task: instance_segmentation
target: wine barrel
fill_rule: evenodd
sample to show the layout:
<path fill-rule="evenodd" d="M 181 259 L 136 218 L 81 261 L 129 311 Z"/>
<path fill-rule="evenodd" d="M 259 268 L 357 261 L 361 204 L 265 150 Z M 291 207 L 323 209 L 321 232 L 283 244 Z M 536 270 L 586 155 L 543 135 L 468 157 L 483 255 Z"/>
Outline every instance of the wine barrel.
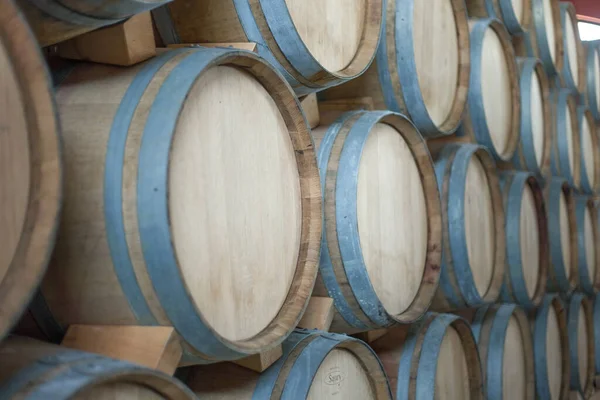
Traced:
<path fill-rule="evenodd" d="M 81 399 L 117 399 L 178 400 L 191 400 L 195 398 L 194 394 L 178 380 L 163 373 L 125 362 L 94 354 L 69 349 L 27 338 L 12 336 L 0 344 L 0 398 L 6 400 L 15 399 L 50 399 L 54 400 Z"/>
<path fill-rule="evenodd" d="M 583 93 L 586 86 L 585 55 L 583 45 L 579 35 L 577 14 L 574 5 L 570 2 L 560 2 L 560 13 L 563 36 L 564 59 L 561 73 L 561 77 L 564 87 L 568 88 L 579 93 Z"/>
<path fill-rule="evenodd" d="M 552 145 L 552 135 L 547 134 L 551 127 L 551 122 L 550 90 L 547 76 L 540 61 L 533 58 L 517 58 L 517 62 L 520 72 L 521 114 L 519 143 L 512 159 L 512 164 L 516 169 L 530 171 L 539 178 L 547 175 L 550 169 L 550 160 Z"/>
<path fill-rule="evenodd" d="M 58 43 L 98 28 L 118 23 L 136 14 L 147 11 L 166 3 L 172 0 L 122 0 L 118 1 L 106 0 L 17 0 L 18 5 L 29 22 L 41 46 L 46 46 Z"/>
<path fill-rule="evenodd" d="M 533 339 L 533 346 L 535 365 L 536 387 L 537 397 L 540 399 L 557 400 L 568 398 L 570 378 L 570 365 L 569 342 L 567 326 L 567 314 L 559 295 L 546 295 L 540 306 L 531 316 L 531 323 Z"/>
<path fill-rule="evenodd" d="M 483 146 L 450 144 L 444 147 L 435 158 L 436 175 L 441 196 L 443 237 L 442 268 L 440 283 L 432 305 L 437 312 L 478 306 L 496 301 L 499 295 L 505 271 L 505 234 L 504 225 L 505 215 L 499 181 L 494 162 L 490 154 Z"/>
<path fill-rule="evenodd" d="M 578 261 L 577 228 L 575 212 L 575 203 L 573 191 L 567 182 L 561 178 L 551 178 L 546 182 L 545 191 L 545 198 L 547 210 L 550 253 L 550 260 L 547 290 L 553 292 L 569 293 L 576 288 L 578 280 Z"/>
<path fill-rule="evenodd" d="M 320 93 L 320 97 L 326 100 L 347 99 L 362 97 L 372 97 L 376 109 L 386 109 L 407 114 L 425 137 L 432 137 L 454 133 L 459 125 L 466 105 L 469 83 L 470 65 L 468 19 L 464 0 L 444 0 L 433 2 L 425 2 L 417 0 L 389 0 L 387 4 L 387 18 L 379 50 L 372 66 L 360 77 L 345 84 Z"/>
<path fill-rule="evenodd" d="M 519 83 L 519 74 L 510 36 L 500 21 L 492 19 L 476 19 L 469 22 L 471 34 L 471 54 L 472 70 L 469 87 L 468 104 L 464 120 L 459 131 L 459 136 L 466 136 L 489 148 L 494 157 L 503 161 L 509 161 L 515 152 L 519 142 L 519 133 L 521 113 L 521 101 Z"/>
<path fill-rule="evenodd" d="M 208 43 L 251 42 L 257 43 L 257 52 L 281 72 L 299 95 L 308 94 L 356 78 L 368 68 L 376 54 L 382 28 L 385 3 L 381 0 L 340 0 L 324 2 L 319 0 L 259 0 L 251 5 L 248 1 L 228 0 L 178 0 L 155 12 L 157 27 L 165 44 L 180 43 Z"/>
<path fill-rule="evenodd" d="M 62 193 L 62 172 L 60 152 L 59 129 L 50 79 L 44 60 L 26 22 L 22 18 L 15 4 L 10 0 L 0 0 L 0 83 L 0 183 L 0 223 L 2 227 L 0 235 L 0 340 L 7 334 L 25 310 L 44 274 L 54 244 Z"/>
<path fill-rule="evenodd" d="M 576 100 L 568 89 L 561 89 L 556 92 L 555 135 L 556 156 L 554 160 L 555 166 L 553 169 L 553 173 L 559 172 L 561 176 L 565 178 L 573 188 L 579 188 L 581 181 L 581 163 L 579 162 L 581 151 L 581 142 Z"/>
<path fill-rule="evenodd" d="M 456 315 L 428 313 L 420 322 L 409 326 L 401 326 L 390 329 L 388 333 L 370 344 L 380 358 L 389 379 L 396 400 L 431 400 L 440 398 L 449 399 L 484 399 L 481 367 L 475 339 L 467 322 Z"/>
<path fill-rule="evenodd" d="M 500 299 L 504 302 L 518 304 L 527 310 L 535 308 L 541 301 L 546 291 L 549 256 L 548 221 L 543 193 L 537 179 L 531 173 L 506 171 L 500 174 L 500 181 L 503 193 L 504 208 L 506 217 L 505 222 L 506 248 L 506 269 Z"/>
<path fill-rule="evenodd" d="M 567 304 L 567 312 L 571 370 L 570 381 L 571 389 L 580 390 L 587 399 L 594 390 L 593 385 L 595 366 L 595 346 L 593 332 L 593 315 L 592 304 L 583 294 L 575 293 L 570 299 Z"/>
<path fill-rule="evenodd" d="M 530 325 L 526 315 L 518 306 L 511 304 L 503 304 L 483 307 L 477 310 L 472 323 L 473 334 L 477 340 L 485 383 L 486 399 L 535 399 L 535 382 L 534 359 Z"/>
<path fill-rule="evenodd" d="M 424 140 L 411 122 L 404 116 L 388 111 L 358 111 L 345 114 L 331 126 L 321 126 L 312 131 L 318 150 L 318 161 L 321 177 L 321 190 L 324 195 L 324 229 L 321 247 L 320 272 L 314 294 L 332 297 L 337 310 L 331 330 L 341 332 L 355 332 L 389 326 L 397 322 L 407 323 L 415 321 L 425 313 L 437 288 L 440 271 L 442 235 L 440 202 L 433 163 Z"/>
<path fill-rule="evenodd" d="M 600 288 L 600 267 L 599 269 L 600 255 L 596 252 L 599 247 L 600 233 L 598 225 L 598 220 L 597 209 L 592 198 L 587 196 L 576 196 L 575 201 L 575 208 L 576 222 L 578 230 L 577 232 L 579 289 L 589 295 L 594 295 Z"/>
<path fill-rule="evenodd" d="M 600 140 L 598 137 L 596 123 L 592 113 L 586 106 L 579 106 L 577 110 L 577 116 L 580 134 L 581 156 L 579 161 L 581 178 L 580 188 L 582 192 L 589 194 L 595 194 L 600 188 Z"/>
<path fill-rule="evenodd" d="M 186 380 L 187 384 L 201 399 L 212 400 L 232 400 L 277 399 L 285 400 L 306 399 L 391 400 L 392 396 L 387 378 L 380 361 L 371 348 L 362 341 L 348 336 L 316 331 L 296 330 L 283 344 L 283 356 L 263 373 L 259 374 L 231 363 L 223 363 L 207 366 L 193 367 Z"/>
<path fill-rule="evenodd" d="M 532 0 L 533 24 L 533 29 L 531 37 L 535 56 L 541 60 L 549 76 L 558 75 L 563 68 L 564 60 L 563 54 L 564 50 L 563 32 L 561 22 L 561 14 L 558 0 Z"/>
<path fill-rule="evenodd" d="M 56 91 L 64 133 L 66 173 L 66 189 L 63 217 L 52 262 L 32 311 L 42 325 L 66 326 L 75 323 L 113 325 L 173 325 L 186 344 L 185 363 L 234 359 L 262 351 L 280 342 L 294 329 L 309 299 L 317 273 L 321 230 L 321 194 L 315 153 L 308 126 L 291 89 L 275 70 L 253 53 L 228 49 L 184 49 L 165 52 L 159 57 L 131 69 L 80 63 Z"/>
<path fill-rule="evenodd" d="M 587 103 L 596 120 L 600 120 L 600 49 L 597 42 L 583 42 L 586 56 L 586 64 L 585 66 L 586 76 L 585 80 L 586 84 L 586 93 Z"/>

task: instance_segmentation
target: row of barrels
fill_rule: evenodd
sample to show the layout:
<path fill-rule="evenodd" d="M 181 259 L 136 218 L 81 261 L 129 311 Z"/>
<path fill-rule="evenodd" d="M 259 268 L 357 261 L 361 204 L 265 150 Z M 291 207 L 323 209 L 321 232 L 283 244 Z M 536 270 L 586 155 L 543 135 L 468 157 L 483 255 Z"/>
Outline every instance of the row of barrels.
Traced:
<path fill-rule="evenodd" d="M 283 343 L 283 357 L 261 374 L 230 363 L 183 368 L 177 374 L 186 385 L 161 373 L 100 356 L 64 348 L 30 339 L 10 337 L 0 344 L 0 395 L 3 399 L 22 398 L 83 399 L 91 398 L 190 399 L 283 399 L 328 399 L 339 398 L 428 400 L 439 399 L 567 399 L 570 391 L 577 391 L 588 399 L 593 391 L 593 381 L 598 369 L 596 341 L 600 338 L 598 319 L 592 315 L 600 312 L 600 303 L 597 299 L 595 307 L 584 295 L 575 294 L 565 303 L 556 295 L 547 295 L 538 310 L 528 313 L 513 304 L 487 306 L 458 315 L 429 313 L 416 324 L 395 327 L 369 345 L 350 336 L 307 330 L 297 330 Z"/>

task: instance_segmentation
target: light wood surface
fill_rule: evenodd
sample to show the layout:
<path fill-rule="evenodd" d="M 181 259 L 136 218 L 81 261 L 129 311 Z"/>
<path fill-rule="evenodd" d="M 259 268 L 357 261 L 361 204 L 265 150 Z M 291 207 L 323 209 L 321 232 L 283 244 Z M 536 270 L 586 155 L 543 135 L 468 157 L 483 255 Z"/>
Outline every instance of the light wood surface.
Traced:
<path fill-rule="evenodd" d="M 375 399 L 375 397 L 370 383 L 368 374 L 357 357 L 348 351 L 343 349 L 334 349 L 330 353 L 323 361 L 316 373 L 308 395 L 307 400 L 362 399 Z"/>
<path fill-rule="evenodd" d="M 599 155 L 598 144 L 598 139 L 591 136 L 596 135 L 595 126 L 590 125 L 590 120 L 593 124 L 593 120 L 587 111 L 586 112 L 580 122 L 581 124 L 580 130 L 581 134 L 580 141 L 581 139 L 581 145 L 582 159 L 585 166 L 585 173 L 587 173 L 588 182 L 592 188 L 596 188 L 597 172 L 597 164 L 599 161 L 595 159 Z M 583 168 L 580 173 L 584 173 Z M 588 114 L 590 118 L 588 120 Z"/>
<path fill-rule="evenodd" d="M 542 0 L 543 5 L 542 7 L 544 19 L 544 26 L 549 47 L 551 58 L 556 65 L 557 56 L 563 56 L 556 54 L 556 48 L 554 45 L 557 36 L 555 30 L 560 24 L 555 21 L 555 16 L 556 12 L 555 10 L 558 6 L 558 2 L 554 0 Z"/>
<path fill-rule="evenodd" d="M 584 389 L 587 385 L 588 374 L 587 374 L 589 355 L 589 348 L 588 340 L 593 340 L 593 338 L 588 337 L 588 321 L 584 306 L 582 305 L 579 311 L 577 327 L 577 355 L 579 370 L 579 376 L 581 387 Z"/>
<path fill-rule="evenodd" d="M 477 291 L 481 296 L 485 295 L 491 283 L 494 270 L 495 250 L 495 229 L 492 196 L 489 188 L 490 184 L 484 168 L 477 157 L 472 157 L 468 165 L 465 187 L 465 223 L 467 247 L 470 265 Z"/>
<path fill-rule="evenodd" d="M 562 389 L 563 359 L 562 361 L 564 344 L 561 341 L 561 329 L 558 322 L 559 318 L 554 307 L 550 307 L 548 314 L 546 336 L 546 359 L 548 382 L 550 390 L 551 400 L 559 400 Z"/>
<path fill-rule="evenodd" d="M 503 366 L 502 391 L 504 399 L 527 399 L 526 363 L 525 358 L 525 354 L 523 340 L 523 332 L 516 317 L 511 316 L 507 327 L 504 345 Z"/>
<path fill-rule="evenodd" d="M 248 357 L 238 360 L 234 361 L 235 364 L 239 365 L 254 371 L 261 373 L 263 372 L 283 356 L 282 345 L 278 345 L 262 353 L 252 355 Z"/>
<path fill-rule="evenodd" d="M 442 341 L 437 362 L 437 367 L 435 380 L 436 400 L 470 400 L 471 396 L 469 374 L 467 360 L 461 338 L 458 333 L 454 328 L 450 327 L 447 331 Z"/>
<path fill-rule="evenodd" d="M 523 8 L 527 5 L 531 5 L 525 0 L 511 0 L 512 6 L 518 21 L 521 23 L 523 22 L 523 18 L 525 14 L 525 9 Z"/>
<path fill-rule="evenodd" d="M 538 211 L 533 192 L 530 186 L 527 183 L 524 187 L 521 202 L 520 219 L 521 259 L 527 292 L 530 298 L 534 297 L 540 278 L 540 239 L 538 219 Z"/>
<path fill-rule="evenodd" d="M 61 344 L 66 347 L 83 351 L 100 354 L 108 357 L 131 362 L 172 375 L 178 366 L 182 354 L 182 350 L 178 336 L 172 327 L 117 326 L 71 325 L 68 330 Z"/>
<path fill-rule="evenodd" d="M 425 195 L 418 167 L 410 148 L 400 134 L 391 126 L 380 123 L 372 130 L 362 154 L 359 171 L 358 184 L 357 214 L 360 239 L 364 259 L 371 282 L 386 311 L 392 315 L 398 315 L 405 311 L 414 299 L 421 285 L 427 252 L 428 225 Z"/>
<path fill-rule="evenodd" d="M 573 233 L 571 230 L 572 221 L 573 217 L 573 213 L 569 211 L 568 202 L 566 195 L 563 190 L 561 194 L 559 202 L 559 215 L 560 231 L 561 245 L 563 260 L 563 266 L 565 270 L 566 277 L 570 280 L 575 269 L 576 262 L 573 261 L 571 256 L 572 250 L 572 241 Z"/>
<path fill-rule="evenodd" d="M 335 0 L 323 1 L 285 0 L 289 13 L 300 36 L 310 52 L 321 65 L 328 70 L 334 72 L 342 70 L 347 67 L 355 57 L 363 35 L 365 20 L 365 10 L 368 0 Z"/>
<path fill-rule="evenodd" d="M 530 111 L 531 125 L 535 155 L 538 165 L 542 167 L 544 160 L 544 156 L 545 142 L 551 139 L 547 135 L 546 129 L 544 103 L 549 100 L 544 97 L 539 75 L 540 72 L 535 68 L 531 84 L 531 98 Z"/>
<path fill-rule="evenodd" d="M 316 128 L 320 123 L 320 116 L 319 107 L 316 94 L 311 94 L 306 96 L 300 100 L 300 104 L 307 119 L 307 121 L 311 129 Z"/>
<path fill-rule="evenodd" d="M 328 297 L 320 297 L 312 296 L 309 302 L 307 308 L 298 324 L 298 328 L 311 329 L 317 329 L 323 331 L 328 331 L 331 325 L 333 318 L 335 309 L 333 299 Z"/>
<path fill-rule="evenodd" d="M 452 0 L 436 0 L 432 1 L 414 1 L 413 12 L 413 35 L 414 57 L 419 85 L 428 113 L 436 125 L 441 125 L 449 118 L 453 108 L 458 88 L 458 82 L 460 55 L 457 27 Z"/>
<path fill-rule="evenodd" d="M 95 386 L 76 395 L 71 399 L 76 400 L 118 400 L 122 399 L 141 400 L 154 400 L 165 399 L 167 398 L 153 390 L 144 386 L 128 383 L 116 382 L 118 383 L 106 383 Z"/>
<path fill-rule="evenodd" d="M 233 67 L 222 66 L 210 69 L 194 86 L 181 113 L 172 146 L 169 173 L 170 213 L 174 244 L 181 271 L 196 305 L 213 329 L 228 340 L 246 340 L 257 334 L 274 319 L 286 298 L 295 270 L 299 250 L 302 220 L 299 178 L 294 151 L 285 122 L 270 94 L 249 74 Z M 255 238 L 261 238 L 259 247 Z"/>
<path fill-rule="evenodd" d="M 580 52 L 581 42 L 579 38 L 578 29 L 574 24 L 572 19 L 567 15 L 565 19 L 565 24 L 563 28 L 563 33 L 565 40 L 565 48 L 564 50 L 567 54 L 570 71 L 576 86 L 578 87 L 580 78 L 579 70 L 580 66 Z"/>
<path fill-rule="evenodd" d="M 597 256 L 596 251 L 596 247 L 597 239 L 595 236 L 597 232 L 596 221 L 594 221 L 592 212 L 589 205 L 587 206 L 584 215 L 584 230 L 585 250 L 585 254 L 589 276 L 591 281 L 595 284 L 596 270 L 596 258 Z"/>
<path fill-rule="evenodd" d="M 481 68 L 481 75 L 483 104 L 486 120 L 495 149 L 502 157 L 509 156 L 512 132 L 511 116 L 513 111 L 513 103 L 511 73 L 507 62 L 514 62 L 508 58 L 503 42 L 494 29 L 490 28 L 486 31 L 483 41 L 483 50 Z"/>

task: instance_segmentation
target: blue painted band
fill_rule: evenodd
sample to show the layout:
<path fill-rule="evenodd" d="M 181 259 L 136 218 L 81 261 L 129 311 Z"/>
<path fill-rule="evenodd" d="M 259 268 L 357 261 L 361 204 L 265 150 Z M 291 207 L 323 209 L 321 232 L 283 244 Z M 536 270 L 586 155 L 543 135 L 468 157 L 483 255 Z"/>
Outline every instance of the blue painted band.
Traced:
<path fill-rule="evenodd" d="M 502 18 L 505 26 L 511 35 L 523 33 L 524 30 L 519 21 L 514 9 L 513 2 L 510 0 L 499 0 L 499 7 L 502 14 Z"/>
<path fill-rule="evenodd" d="M 546 348 L 548 324 L 548 315 L 553 301 L 559 297 L 555 295 L 546 295 L 538 308 L 533 326 L 534 328 L 532 333 L 533 339 L 533 346 L 535 361 L 535 377 L 537 394 L 540 399 L 550 399 L 551 397 L 548 376 L 548 370 Z"/>
<path fill-rule="evenodd" d="M 38 327 L 46 337 L 47 340 L 52 343 L 60 343 L 66 333 L 66 331 L 54 317 L 40 289 L 35 294 L 29 306 L 29 310 Z"/>
<path fill-rule="evenodd" d="M 384 33 L 381 38 L 379 47 L 375 57 L 375 62 L 377 67 L 380 89 L 383 95 L 385 104 L 389 110 L 402 113 L 407 113 L 406 108 L 398 102 L 392 81 L 391 75 L 392 73 L 389 68 L 387 48 L 387 23 L 384 18 L 383 25 Z"/>
<path fill-rule="evenodd" d="M 568 326 L 570 357 L 571 368 L 570 381 L 571 388 L 574 388 L 578 390 L 584 391 L 585 388 L 581 387 L 579 366 L 578 351 L 572 349 L 578 349 L 578 325 L 580 310 L 584 296 L 582 293 L 574 293 L 568 303 L 568 317 L 567 315 L 568 322 L 567 326 Z"/>
<path fill-rule="evenodd" d="M 189 92 L 203 70 L 212 63 L 218 63 L 219 59 L 227 57 L 236 51 L 215 48 L 192 52 L 173 69 L 160 88 L 152 105 L 145 126 L 139 154 L 137 198 L 137 206 L 140 238 L 147 269 L 161 304 L 171 322 L 180 335 L 195 349 L 209 357 L 223 360 L 242 358 L 244 354 L 234 351 L 219 340 L 201 318 L 185 286 L 179 270 L 171 239 L 168 206 L 168 170 L 171 144 L 179 114 Z"/>
<path fill-rule="evenodd" d="M 427 313 L 421 320 L 410 327 L 407 337 L 402 349 L 398 366 L 396 398 L 398 400 L 409 400 L 413 398 L 410 394 L 411 378 L 411 374 L 413 362 L 413 358 L 418 356 L 414 354 L 416 348 L 419 336 L 419 332 L 423 329 L 426 329 L 428 325 L 427 322 L 434 318 L 431 313 Z"/>
<path fill-rule="evenodd" d="M 492 307 L 488 305 L 478 308 L 473 318 L 471 326 L 472 331 L 475 338 L 478 344 L 480 343 L 481 339 L 481 330 L 485 317 L 487 313 Z M 483 362 L 486 360 L 480 360 Z"/>
<path fill-rule="evenodd" d="M 99 27 L 114 24 L 121 22 L 124 18 L 119 18 L 111 19 L 85 15 L 71 9 L 57 1 L 49 0 L 27 0 L 27 2 L 38 8 L 46 14 L 56 19 L 70 24 L 91 27 Z"/>
<path fill-rule="evenodd" d="M 547 186 L 548 193 L 546 198 L 547 200 L 548 211 L 547 215 L 548 219 L 548 226 L 550 245 L 550 252 L 551 260 L 550 267 L 552 271 L 548 278 L 548 290 L 567 293 L 572 289 L 566 273 L 563 257 L 563 251 L 561 241 L 561 232 L 560 211 L 560 201 L 563 194 L 563 184 L 566 183 L 562 178 L 553 177 L 548 181 Z M 569 226 L 563 228 L 569 229 Z"/>
<path fill-rule="evenodd" d="M 594 285 L 593 281 L 594 277 L 590 277 L 587 264 L 588 264 L 587 258 L 585 234 L 585 216 L 588 206 L 588 196 L 575 196 L 575 211 L 577 227 L 578 259 L 578 272 L 580 288 L 586 293 L 592 296 L 594 295 Z"/>
<path fill-rule="evenodd" d="M 178 33 L 176 29 L 168 6 L 162 6 L 157 8 L 152 11 L 152 18 L 155 24 L 157 30 L 162 41 L 165 45 L 182 43 Z"/>
<path fill-rule="evenodd" d="M 504 345 L 509 321 L 515 309 L 515 305 L 503 304 L 498 307 L 496 311 L 490 332 L 487 357 L 486 364 L 486 387 L 487 395 L 489 400 L 503 400 L 503 371 Z"/>
<path fill-rule="evenodd" d="M 571 90 L 571 91 L 578 92 L 578 88 L 573 75 L 571 66 L 572 62 L 569 57 L 569 53 L 570 52 L 566 51 L 568 43 L 567 35 L 565 33 L 563 36 L 563 43 L 565 51 L 563 53 L 563 67 L 561 73 L 563 79 L 565 83 L 565 87 Z M 559 2 L 560 10 L 560 16 L 561 26 L 564 30 L 567 22 L 567 18 L 570 18 L 569 11 L 571 4 L 566 2 Z"/>
<path fill-rule="evenodd" d="M 568 101 L 571 95 L 570 91 L 566 89 L 562 89 L 558 91 L 557 98 L 557 105 L 556 116 L 557 120 L 556 131 L 556 137 L 558 149 L 558 157 L 559 167 L 563 177 L 567 180 L 572 187 L 576 187 L 573 172 L 570 167 L 569 156 L 570 158 L 567 136 L 567 115 L 570 111 Z"/>
<path fill-rule="evenodd" d="M 595 369 L 596 375 L 600 375 L 600 296 L 596 295 L 594 300 L 593 311 L 593 323 L 595 351 L 595 358 L 596 362 L 595 365 Z"/>
<path fill-rule="evenodd" d="M 597 77 L 595 73 L 595 68 L 596 60 L 600 61 L 598 51 L 598 45 L 590 42 L 588 44 L 588 49 L 586 59 L 586 70 L 588 71 L 586 75 L 587 97 L 590 109 L 596 120 L 600 120 L 600 105 L 596 90 L 597 81 Z"/>
<path fill-rule="evenodd" d="M 550 45 L 545 28 L 545 23 L 546 19 L 544 13 L 544 9 L 543 0 L 532 0 L 532 6 L 534 29 L 534 33 L 536 36 L 537 50 L 540 58 L 549 76 L 555 76 L 558 72 L 551 57 Z"/>
<path fill-rule="evenodd" d="M 590 175 L 593 175 L 593 171 L 589 174 L 587 170 L 586 163 L 583 156 L 581 159 L 576 162 L 580 163 L 581 178 L 580 181 L 580 191 L 591 195 L 595 194 L 595 188 L 593 184 L 590 180 Z M 581 155 L 586 151 L 585 147 L 585 143 L 583 139 L 584 128 L 584 124 L 586 117 L 586 113 L 589 109 L 585 106 L 577 106 L 577 117 L 579 129 Z"/>

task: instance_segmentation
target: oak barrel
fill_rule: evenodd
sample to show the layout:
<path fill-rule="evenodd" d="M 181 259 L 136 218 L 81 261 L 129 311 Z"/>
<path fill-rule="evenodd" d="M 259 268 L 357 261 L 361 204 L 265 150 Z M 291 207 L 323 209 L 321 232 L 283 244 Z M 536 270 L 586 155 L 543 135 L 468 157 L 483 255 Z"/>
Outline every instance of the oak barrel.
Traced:
<path fill-rule="evenodd" d="M 428 313 L 422 320 L 413 325 L 396 327 L 389 330 L 387 334 L 370 344 L 380 358 L 389 379 L 396 400 L 431 400 L 436 399 L 455 400 L 472 399 L 470 400 L 484 399 L 483 390 L 483 381 L 476 342 L 468 322 L 455 315 Z"/>
<path fill-rule="evenodd" d="M 531 323 L 533 339 L 533 345 L 535 364 L 536 390 L 538 399 L 558 400 L 567 398 L 569 393 L 570 373 L 570 360 L 566 310 L 559 296 L 555 294 L 545 296 L 538 309 L 531 313 Z"/>
<path fill-rule="evenodd" d="M 535 56 L 541 60 L 549 76 L 553 76 L 558 74 L 562 71 L 564 62 L 563 54 L 564 50 L 563 31 L 561 23 L 561 16 L 559 0 L 532 0 L 533 22 L 533 29 L 531 37 Z"/>
<path fill-rule="evenodd" d="M 586 86 L 585 55 L 583 45 L 579 35 L 578 22 L 575 6 L 570 2 L 566 2 L 560 1 L 560 13 L 564 44 L 564 59 L 561 73 L 561 77 L 564 87 L 568 88 L 578 93 L 584 93 Z"/>
<path fill-rule="evenodd" d="M 500 180 L 503 193 L 504 208 L 506 217 L 505 222 L 506 248 L 506 268 L 503 286 L 500 295 L 500 299 L 505 302 L 518 304 L 527 310 L 535 308 L 541 301 L 545 293 L 548 273 L 549 253 L 548 224 L 546 206 L 541 186 L 536 178 L 530 173 L 505 171 L 500 173 Z"/>
<path fill-rule="evenodd" d="M 7 334 L 23 313 L 39 284 L 46 269 L 54 243 L 62 194 L 62 173 L 59 136 L 59 126 L 54 103 L 52 84 L 43 59 L 34 37 L 15 4 L 9 0 L 0 0 L 0 86 L 0 224 L 2 228 L 0 232 L 0 340 Z"/>
<path fill-rule="evenodd" d="M 591 301 L 582 294 L 576 293 L 571 297 L 567 303 L 567 311 L 571 370 L 570 383 L 571 389 L 575 390 L 579 390 L 588 398 L 594 390 L 593 383 L 595 371 L 595 348 L 593 326 L 593 313 Z"/>
<path fill-rule="evenodd" d="M 535 379 L 533 346 L 529 321 L 524 311 L 514 304 L 503 304 L 483 307 L 477 310 L 472 323 L 473 334 L 477 340 L 485 384 L 486 399 L 528 399 L 533 400 L 535 396 Z"/>
<path fill-rule="evenodd" d="M 578 234 L 575 211 L 575 201 L 573 190 L 563 178 L 550 178 L 546 183 L 544 191 L 547 210 L 550 251 L 550 259 L 547 290 L 553 292 L 569 293 L 576 288 L 578 280 Z"/>
<path fill-rule="evenodd" d="M 247 400 L 266 399 L 287 400 L 306 399 L 333 400 L 337 399 L 352 400 L 391 400 L 392 396 L 387 378 L 380 361 L 371 348 L 363 342 L 349 336 L 316 331 L 296 330 L 283 344 L 283 356 L 263 373 L 259 374 L 231 363 L 221 363 L 213 365 L 192 368 L 186 380 L 187 384 L 201 399 L 214 400 Z"/>
<path fill-rule="evenodd" d="M 128 69 L 92 64 L 79 64 L 56 91 L 64 132 L 66 175 L 66 190 L 63 218 L 54 255 L 39 296 L 31 309 L 40 324 L 49 329 L 76 323 L 108 325 L 173 325 L 186 344 L 184 363 L 235 359 L 264 350 L 280 342 L 295 328 L 307 303 L 316 278 L 321 230 L 321 196 L 315 152 L 309 129 L 294 94 L 279 74 L 254 53 L 228 49 L 188 49 L 171 50 L 144 64 Z"/>
<path fill-rule="evenodd" d="M 575 196 L 575 211 L 577 228 L 578 264 L 579 286 L 580 291 L 592 296 L 600 290 L 600 254 L 598 254 L 600 235 L 598 223 L 598 211 L 592 197 L 586 196 Z"/>
<path fill-rule="evenodd" d="M 258 0 L 253 2 L 234 0 L 180 0 L 155 11 L 155 20 L 164 43 L 212 43 L 255 42 L 260 55 L 278 68 L 300 96 L 354 79 L 366 70 L 374 58 L 380 38 L 385 4 L 384 0 L 336 0 L 332 1 L 310 0 Z"/>
<path fill-rule="evenodd" d="M 577 109 L 577 115 L 580 137 L 581 154 L 580 161 L 580 173 L 581 175 L 580 188 L 583 193 L 592 194 L 596 193 L 600 188 L 600 140 L 598 137 L 597 125 L 592 113 L 586 106 L 579 106 Z"/>
<path fill-rule="evenodd" d="M 470 66 L 468 18 L 464 0 L 443 0 L 432 2 L 416 0 L 388 0 L 386 20 L 380 46 L 375 61 L 365 74 L 354 80 L 320 94 L 323 99 L 349 99 L 363 97 L 372 97 L 376 109 L 387 109 L 405 114 L 410 117 L 422 134 L 428 138 L 453 133 L 459 125 L 466 105 L 469 82 Z"/>
<path fill-rule="evenodd" d="M 585 81 L 586 83 L 585 95 L 586 93 L 587 104 L 596 120 L 600 120 L 600 49 L 597 42 L 584 42 L 584 45 L 586 57 L 586 66 L 585 64 L 586 77 Z"/>
<path fill-rule="evenodd" d="M 69 349 L 27 338 L 11 336 L 0 345 L 0 398 L 5 400 L 14 399 L 50 399 L 54 400 L 113 399 L 168 400 L 194 400 L 194 394 L 179 381 L 163 373 L 126 362 L 112 359 L 103 356 Z"/>
<path fill-rule="evenodd" d="M 554 143 L 555 151 L 553 173 L 558 173 L 567 180 L 572 187 L 579 188 L 581 181 L 581 164 L 580 160 L 581 148 L 581 141 L 576 98 L 572 95 L 568 89 L 560 89 L 555 92 L 556 106 L 556 110 L 554 117 L 556 122 L 555 129 L 555 139 Z"/>
<path fill-rule="evenodd" d="M 509 161 L 515 152 L 519 142 L 521 111 L 521 101 L 519 79 L 519 73 L 510 36 L 500 21 L 493 19 L 473 19 L 469 21 L 471 44 L 471 63 L 472 70 L 469 87 L 468 104 L 463 122 L 459 131 L 459 136 L 466 136 L 489 148 L 495 158 L 505 161 Z"/>
<path fill-rule="evenodd" d="M 520 137 L 518 146 L 512 158 L 512 164 L 516 169 L 530 171 L 539 178 L 547 175 L 550 169 L 550 163 L 553 135 L 548 134 L 551 128 L 551 111 L 550 88 L 547 76 L 540 61 L 534 58 L 516 58 L 520 73 L 521 116 L 520 127 Z"/>
<path fill-rule="evenodd" d="M 434 311 L 443 311 L 478 306 L 496 301 L 499 295 L 505 271 L 505 232 L 504 227 L 505 215 L 499 181 L 494 161 L 490 154 L 483 146 L 450 144 L 443 147 L 434 157 L 439 191 L 441 196 L 443 237 L 442 270 L 439 287 L 433 302 Z"/>
<path fill-rule="evenodd" d="M 121 0 L 117 1 L 111 0 L 17 0 L 18 5 L 29 22 L 41 46 L 46 46 L 58 43 L 98 28 L 118 23 L 136 14 L 147 11 L 166 3 L 172 0 Z"/>
<path fill-rule="evenodd" d="M 321 177 L 321 190 L 324 195 L 324 228 L 321 249 L 320 272 L 314 294 L 332 297 L 337 310 L 332 327 L 333 331 L 347 332 L 362 331 L 389 326 L 398 322 L 407 323 L 415 321 L 425 313 L 437 288 L 440 271 L 442 235 L 440 201 L 433 163 L 424 140 L 413 124 L 404 116 L 388 111 L 358 111 L 345 114 L 330 126 L 321 126 L 312 131 L 318 150 L 318 161 Z"/>

